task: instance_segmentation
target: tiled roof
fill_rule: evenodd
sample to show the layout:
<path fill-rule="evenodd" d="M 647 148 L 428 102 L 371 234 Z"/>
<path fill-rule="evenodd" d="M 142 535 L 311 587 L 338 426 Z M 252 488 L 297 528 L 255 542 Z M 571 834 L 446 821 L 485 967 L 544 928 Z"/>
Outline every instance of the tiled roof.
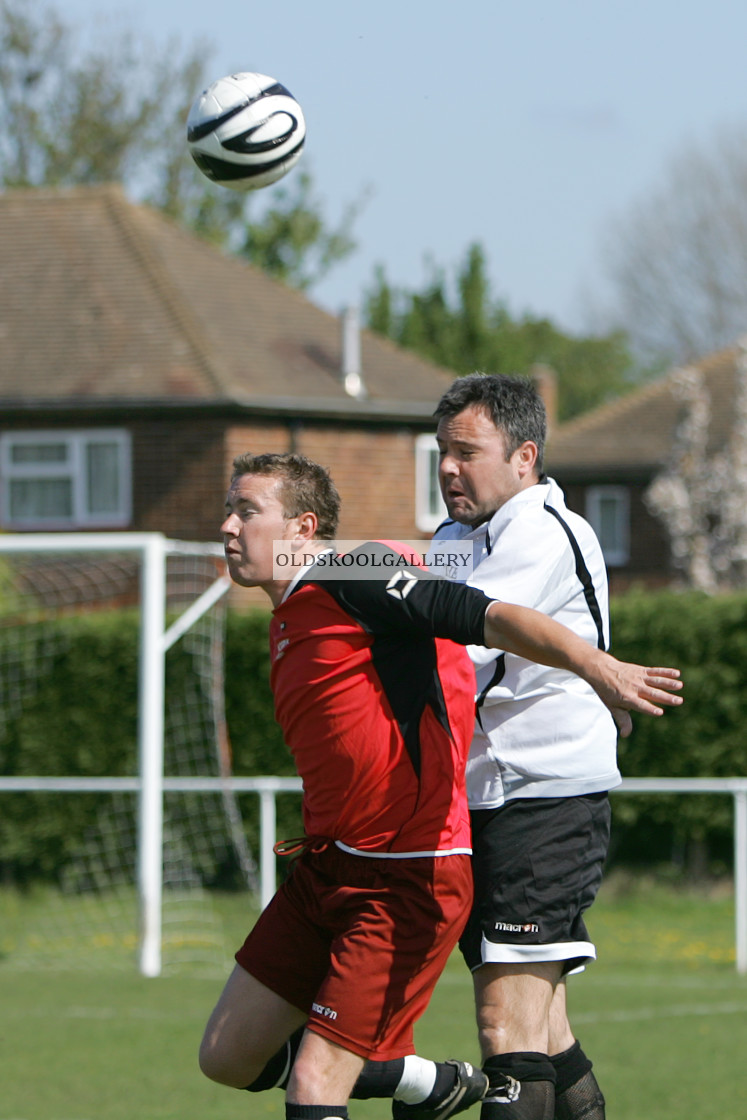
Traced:
<path fill-rule="evenodd" d="M 649 472 L 667 463 L 682 405 L 673 392 L 673 377 L 676 371 L 671 371 L 666 376 L 630 394 L 591 411 L 557 428 L 549 441 L 546 458 L 549 470 L 639 470 Z M 729 437 L 735 390 L 735 366 L 738 348 L 734 346 L 708 356 L 692 365 L 702 372 L 710 398 L 711 416 L 709 431 L 709 452 L 715 452 Z"/>
<path fill-rule="evenodd" d="M 361 334 L 362 371 L 368 397 L 359 401 L 345 394 L 340 374 L 340 325 L 336 318 L 238 258 L 226 255 L 156 212 L 128 201 L 118 186 L 10 192 L 0 196 L 0 403 L 93 405 L 100 403 L 231 404 L 269 410 L 317 411 L 366 416 L 408 415 L 430 417 L 436 401 L 454 375 L 366 331 Z"/>

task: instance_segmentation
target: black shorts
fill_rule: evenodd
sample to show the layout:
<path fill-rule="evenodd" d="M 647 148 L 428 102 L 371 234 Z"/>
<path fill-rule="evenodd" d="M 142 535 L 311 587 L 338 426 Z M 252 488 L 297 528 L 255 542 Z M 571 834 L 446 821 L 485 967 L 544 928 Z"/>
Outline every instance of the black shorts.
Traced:
<path fill-rule="evenodd" d="M 597 957 L 595 946 L 590 942 L 582 916 L 598 893 L 609 842 L 611 809 L 606 792 L 565 798 L 514 799 L 498 808 L 472 811 L 473 861 L 475 901 L 459 947 L 471 971 L 488 962 L 524 964 L 549 961 L 564 961 L 566 973 Z"/>

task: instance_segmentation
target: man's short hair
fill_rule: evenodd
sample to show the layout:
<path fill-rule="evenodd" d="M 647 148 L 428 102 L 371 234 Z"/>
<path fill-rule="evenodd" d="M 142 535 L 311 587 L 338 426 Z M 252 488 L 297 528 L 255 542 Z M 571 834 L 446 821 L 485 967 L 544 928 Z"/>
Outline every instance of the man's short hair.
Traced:
<path fill-rule="evenodd" d="M 542 474 L 547 425 L 545 406 L 534 384 L 528 377 L 475 373 L 457 379 L 442 396 L 433 415 L 439 420 L 452 418 L 471 406 L 482 407 L 495 426 L 505 434 L 507 459 L 527 440 L 534 442 L 538 450 L 536 469 L 538 474 Z"/>
<path fill-rule="evenodd" d="M 294 518 L 306 512 L 313 512 L 319 521 L 314 538 L 333 541 L 337 532 L 340 508 L 340 497 L 327 470 L 319 464 L 302 455 L 293 453 L 263 453 L 257 455 L 243 454 L 236 457 L 233 462 L 232 481 L 245 474 L 278 477 L 280 484 L 280 497 L 285 518 Z"/>

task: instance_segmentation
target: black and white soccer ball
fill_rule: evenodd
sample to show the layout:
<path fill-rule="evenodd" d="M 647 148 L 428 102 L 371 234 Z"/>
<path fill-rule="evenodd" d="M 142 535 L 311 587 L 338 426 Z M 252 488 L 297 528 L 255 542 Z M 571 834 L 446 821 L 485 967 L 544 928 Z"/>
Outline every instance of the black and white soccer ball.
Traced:
<path fill-rule="evenodd" d="M 240 72 L 217 80 L 200 93 L 193 103 L 187 121 L 187 139 L 189 151 L 198 167 L 211 181 L 234 190 L 252 190 L 276 183 L 300 160 L 306 136 L 306 125 L 301 107 L 286 87 L 267 75 L 250 72 Z"/>

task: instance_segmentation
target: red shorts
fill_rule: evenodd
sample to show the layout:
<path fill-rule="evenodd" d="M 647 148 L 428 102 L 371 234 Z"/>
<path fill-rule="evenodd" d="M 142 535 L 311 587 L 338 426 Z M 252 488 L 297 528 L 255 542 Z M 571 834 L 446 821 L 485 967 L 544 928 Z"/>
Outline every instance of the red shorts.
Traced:
<path fill-rule="evenodd" d="M 426 1008 L 436 983 L 468 917 L 472 896 L 471 864 L 469 855 L 397 859 L 377 859 L 348 854 L 332 844 L 324 852 L 302 854 L 235 957 L 238 963 L 256 979 L 290 1003 L 310 1015 L 307 1027 L 366 1059 L 386 1060 L 414 1053 L 413 1027 Z"/>

